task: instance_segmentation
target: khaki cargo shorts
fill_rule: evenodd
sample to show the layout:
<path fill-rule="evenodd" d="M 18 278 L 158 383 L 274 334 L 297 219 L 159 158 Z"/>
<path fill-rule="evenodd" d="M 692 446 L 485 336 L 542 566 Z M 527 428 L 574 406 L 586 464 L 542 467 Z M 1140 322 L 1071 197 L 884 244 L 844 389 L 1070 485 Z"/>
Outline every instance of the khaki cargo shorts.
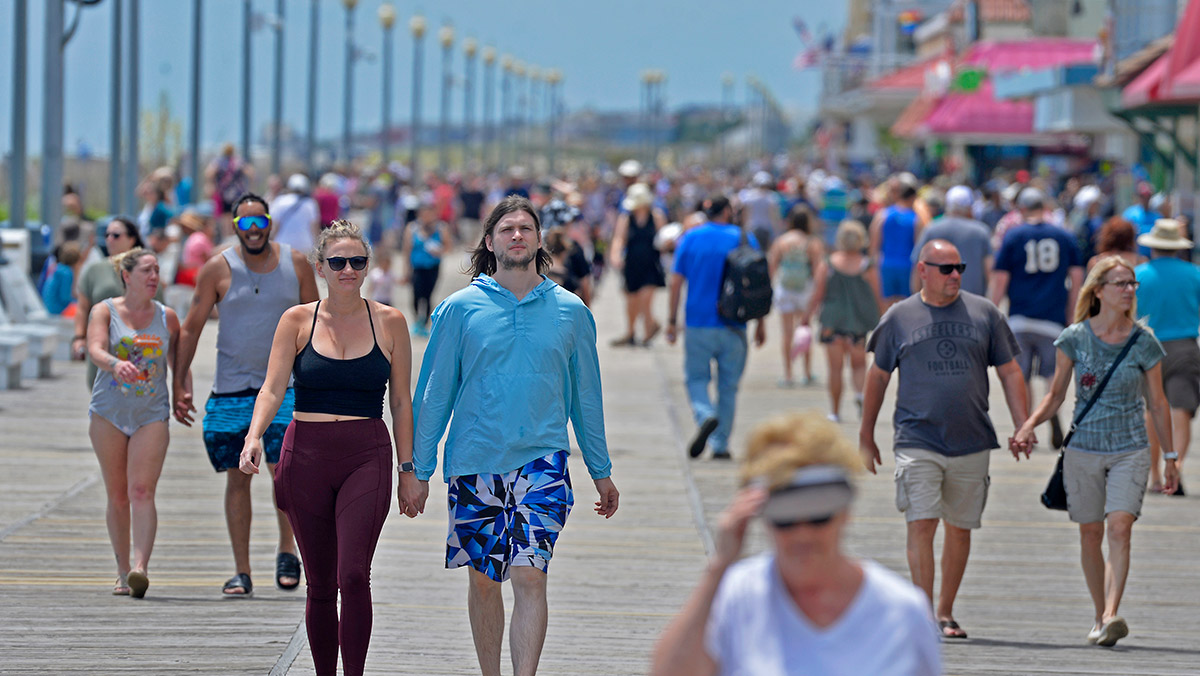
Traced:
<path fill-rule="evenodd" d="M 1140 514 L 1147 485 L 1151 462 L 1148 448 L 1116 453 L 1094 453 L 1068 448 L 1064 455 L 1063 468 L 1069 518 L 1075 523 L 1093 523 L 1103 521 L 1108 514 L 1118 511 L 1127 512 L 1137 518 Z"/>
<path fill-rule="evenodd" d="M 990 450 L 962 456 L 950 457 L 930 450 L 910 448 L 896 448 L 895 453 L 896 467 L 895 474 L 897 510 L 904 513 L 908 522 L 926 519 L 943 519 L 950 525 L 964 529 L 978 529 L 981 525 L 981 517 L 987 498 L 990 482 L 989 474 Z"/>

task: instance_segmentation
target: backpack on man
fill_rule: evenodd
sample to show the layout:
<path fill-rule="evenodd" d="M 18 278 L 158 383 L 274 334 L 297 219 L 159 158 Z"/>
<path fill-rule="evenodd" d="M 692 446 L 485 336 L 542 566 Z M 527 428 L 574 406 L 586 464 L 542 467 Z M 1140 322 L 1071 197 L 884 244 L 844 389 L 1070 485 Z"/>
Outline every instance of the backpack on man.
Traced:
<path fill-rule="evenodd" d="M 773 293 L 767 258 L 764 252 L 750 245 L 744 229 L 740 234 L 740 244 L 727 254 L 718 301 L 718 314 L 728 322 L 744 324 L 751 320 L 762 318 L 770 312 Z"/>

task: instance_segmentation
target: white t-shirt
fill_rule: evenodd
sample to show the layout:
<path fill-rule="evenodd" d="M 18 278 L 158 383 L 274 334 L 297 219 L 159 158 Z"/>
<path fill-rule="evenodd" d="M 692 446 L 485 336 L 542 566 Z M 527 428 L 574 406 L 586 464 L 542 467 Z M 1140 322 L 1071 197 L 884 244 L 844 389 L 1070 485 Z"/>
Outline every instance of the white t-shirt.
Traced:
<path fill-rule="evenodd" d="M 912 584 L 873 561 L 861 561 L 865 577 L 857 595 L 836 623 L 822 629 L 815 626 L 791 600 L 780 577 L 772 551 L 738 562 L 725 573 L 715 598 L 706 631 L 706 649 L 724 676 L 775 676 L 811 674 L 830 676 L 932 676 L 942 673 L 939 636 L 927 597 Z"/>
<path fill-rule="evenodd" d="M 272 241 L 284 243 L 306 255 L 314 248 L 313 231 L 313 224 L 320 219 L 319 206 L 311 197 L 290 193 L 284 193 L 275 198 L 270 205 L 270 212 L 273 226 Z"/>
<path fill-rule="evenodd" d="M 370 286 L 369 296 L 373 300 L 388 305 L 392 305 L 392 292 L 396 282 L 396 278 L 391 270 L 385 271 L 378 267 L 374 267 L 368 274 L 368 282 Z"/>

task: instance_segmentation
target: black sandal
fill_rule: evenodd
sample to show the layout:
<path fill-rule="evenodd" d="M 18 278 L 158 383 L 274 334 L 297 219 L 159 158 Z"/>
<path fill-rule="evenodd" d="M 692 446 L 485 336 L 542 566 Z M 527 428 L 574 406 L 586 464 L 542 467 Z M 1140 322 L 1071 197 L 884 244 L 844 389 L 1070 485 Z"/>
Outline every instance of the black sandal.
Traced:
<path fill-rule="evenodd" d="M 252 596 L 253 592 L 253 585 L 249 574 L 238 573 L 227 581 L 223 588 L 223 597 L 228 598 L 243 598 Z M 236 592 L 232 590 L 241 589 L 242 591 Z"/>
<path fill-rule="evenodd" d="M 300 561 L 296 555 L 286 552 L 279 552 L 276 558 L 276 566 L 275 581 L 278 589 L 288 591 L 294 590 L 299 586 L 300 580 L 301 568 Z M 280 580 L 285 577 L 293 578 L 296 581 L 288 585 L 283 584 Z"/>

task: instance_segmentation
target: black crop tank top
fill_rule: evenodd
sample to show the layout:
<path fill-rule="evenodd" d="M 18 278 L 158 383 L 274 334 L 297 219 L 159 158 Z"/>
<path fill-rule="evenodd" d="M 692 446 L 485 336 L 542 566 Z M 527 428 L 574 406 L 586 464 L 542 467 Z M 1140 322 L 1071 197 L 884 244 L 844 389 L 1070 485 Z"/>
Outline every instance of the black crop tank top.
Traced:
<path fill-rule="evenodd" d="M 312 338 L 315 328 L 320 300 L 316 307 L 309 341 L 297 356 L 293 368 L 293 380 L 295 412 L 322 413 L 370 418 L 382 418 L 384 398 L 392 366 L 378 345 L 368 303 L 365 299 L 375 347 L 366 355 L 352 359 L 334 359 L 319 354 L 313 346 Z"/>

